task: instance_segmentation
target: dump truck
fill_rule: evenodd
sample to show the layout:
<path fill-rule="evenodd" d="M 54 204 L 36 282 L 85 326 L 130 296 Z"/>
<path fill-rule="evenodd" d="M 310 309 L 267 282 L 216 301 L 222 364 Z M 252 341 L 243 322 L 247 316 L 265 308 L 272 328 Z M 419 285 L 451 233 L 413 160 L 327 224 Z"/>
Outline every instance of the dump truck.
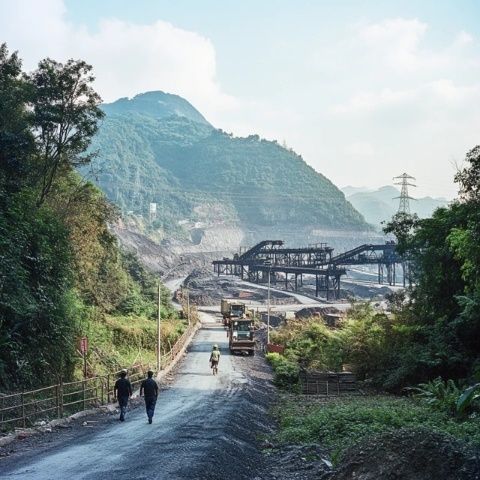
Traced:
<path fill-rule="evenodd" d="M 254 320 L 251 318 L 233 318 L 230 320 L 228 333 L 229 337 L 229 348 L 231 353 L 239 353 L 244 352 L 249 355 L 253 356 L 255 352 L 255 342 L 253 338 L 254 332 Z"/>
<path fill-rule="evenodd" d="M 223 325 L 229 326 L 231 319 L 243 318 L 245 315 L 245 310 L 246 308 L 244 303 L 234 299 L 222 299 L 221 304 L 221 313 L 223 317 Z"/>

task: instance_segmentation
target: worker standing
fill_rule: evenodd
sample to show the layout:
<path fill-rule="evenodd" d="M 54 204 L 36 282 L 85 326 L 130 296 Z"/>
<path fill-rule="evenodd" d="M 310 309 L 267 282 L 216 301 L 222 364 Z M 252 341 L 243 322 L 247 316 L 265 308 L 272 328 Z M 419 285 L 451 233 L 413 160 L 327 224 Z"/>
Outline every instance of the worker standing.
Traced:
<path fill-rule="evenodd" d="M 151 424 L 153 419 L 154 412 L 158 395 L 158 387 L 157 382 L 153 378 L 153 371 L 149 370 L 147 373 L 148 378 L 143 381 L 140 388 L 140 396 L 144 395 L 146 411 L 148 419 L 148 423 Z"/>
<path fill-rule="evenodd" d="M 127 374 L 127 369 L 122 369 L 120 373 L 120 378 L 116 382 L 114 388 L 114 394 L 118 401 L 120 409 L 120 416 L 119 420 L 123 422 L 124 421 L 129 398 L 132 396 L 132 387 L 130 381 L 126 378 Z"/>

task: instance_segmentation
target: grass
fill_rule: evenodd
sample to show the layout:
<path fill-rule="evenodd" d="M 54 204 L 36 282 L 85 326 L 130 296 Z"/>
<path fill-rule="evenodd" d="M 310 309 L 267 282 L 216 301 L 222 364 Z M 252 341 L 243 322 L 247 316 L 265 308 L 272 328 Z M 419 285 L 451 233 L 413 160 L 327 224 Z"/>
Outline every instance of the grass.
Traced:
<path fill-rule="evenodd" d="M 303 403 L 298 401 L 298 397 L 284 399 L 274 410 L 279 423 L 279 429 L 275 440 L 280 443 L 300 444 L 319 443 L 329 449 L 334 460 L 339 461 L 344 451 L 368 436 L 399 429 L 403 427 L 412 428 L 422 427 L 428 430 L 449 434 L 466 442 L 480 447 L 480 417 L 473 416 L 463 421 L 459 421 L 442 412 L 434 411 L 420 403 L 407 398 L 380 396 L 372 397 L 352 397 L 328 401 L 321 403 L 314 400 L 308 400 Z"/>
<path fill-rule="evenodd" d="M 156 362 L 156 321 L 140 316 L 131 315 L 125 316 L 118 316 L 106 315 L 100 320 L 89 322 L 87 333 L 89 340 L 89 350 L 88 357 L 90 375 L 102 375 L 116 371 L 122 368 L 127 368 L 135 364 L 143 364 L 153 367 Z M 184 321 L 176 318 L 162 320 L 162 353 L 166 353 L 186 329 Z M 82 364 L 79 360 L 75 374 L 75 378 L 82 378 Z"/>

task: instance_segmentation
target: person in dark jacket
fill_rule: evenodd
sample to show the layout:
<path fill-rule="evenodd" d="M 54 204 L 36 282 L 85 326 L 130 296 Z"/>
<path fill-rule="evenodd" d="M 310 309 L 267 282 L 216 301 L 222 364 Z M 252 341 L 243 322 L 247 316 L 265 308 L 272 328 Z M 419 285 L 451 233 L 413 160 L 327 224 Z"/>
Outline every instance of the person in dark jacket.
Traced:
<path fill-rule="evenodd" d="M 158 395 L 158 386 L 156 382 L 153 378 L 153 371 L 150 370 L 147 372 L 148 378 L 143 381 L 140 388 L 140 396 L 144 395 L 147 416 L 148 418 L 148 423 L 151 424 L 153 417 L 157 399 Z"/>
<path fill-rule="evenodd" d="M 114 395 L 116 396 L 119 403 L 120 411 L 120 416 L 119 420 L 123 422 L 124 420 L 129 398 L 132 396 L 132 387 L 130 381 L 126 378 L 127 374 L 127 370 L 123 369 L 120 373 L 120 378 L 116 382 L 114 388 Z"/>

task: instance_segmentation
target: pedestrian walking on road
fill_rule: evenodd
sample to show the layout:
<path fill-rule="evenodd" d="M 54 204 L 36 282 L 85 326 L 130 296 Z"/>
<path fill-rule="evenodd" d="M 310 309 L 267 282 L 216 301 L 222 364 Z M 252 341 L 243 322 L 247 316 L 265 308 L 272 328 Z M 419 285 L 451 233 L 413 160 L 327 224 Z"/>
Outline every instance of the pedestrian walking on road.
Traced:
<path fill-rule="evenodd" d="M 214 344 L 213 347 L 210 357 L 209 362 L 210 360 L 210 366 L 212 369 L 213 374 L 216 375 L 218 372 L 218 366 L 220 358 L 220 351 L 218 345 Z"/>
<path fill-rule="evenodd" d="M 157 383 L 153 378 L 153 371 L 150 370 L 147 372 L 148 378 L 143 381 L 140 388 L 140 396 L 144 395 L 147 416 L 148 418 L 148 423 L 151 425 L 154 414 L 154 412 L 158 395 L 158 387 Z"/>
<path fill-rule="evenodd" d="M 127 374 L 127 369 L 122 369 L 120 373 L 120 378 L 116 382 L 114 388 L 114 394 L 118 401 L 120 409 L 120 416 L 119 420 L 123 422 L 124 421 L 129 398 L 132 396 L 132 387 L 130 381 L 126 378 Z"/>

